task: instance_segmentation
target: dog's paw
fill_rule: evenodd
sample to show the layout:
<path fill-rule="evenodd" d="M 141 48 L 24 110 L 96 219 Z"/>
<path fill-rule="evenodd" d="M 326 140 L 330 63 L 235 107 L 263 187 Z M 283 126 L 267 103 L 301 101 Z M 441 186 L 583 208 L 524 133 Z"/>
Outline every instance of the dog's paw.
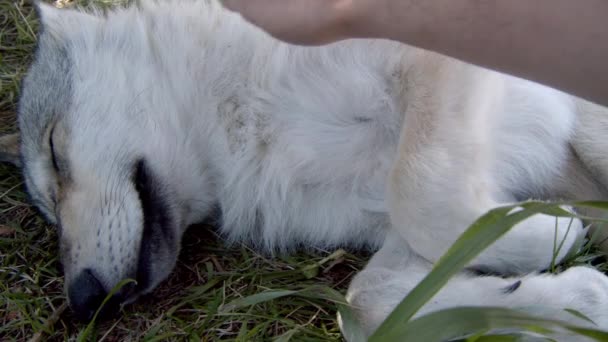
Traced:
<path fill-rule="evenodd" d="M 561 289 L 560 293 L 555 293 L 555 296 L 559 296 L 563 306 L 580 312 L 593 321 L 592 327 L 608 331 L 608 276 L 593 268 L 589 267 L 573 267 L 554 277 L 559 284 Z M 573 323 L 584 323 L 579 320 L 572 318 Z"/>
<path fill-rule="evenodd" d="M 470 265 L 473 268 L 490 271 L 505 275 L 513 275 L 530 273 L 548 269 L 553 264 L 557 264 L 563 261 L 570 255 L 579 250 L 583 243 L 587 231 L 579 218 L 558 217 L 542 214 L 536 214 L 516 225 L 490 248 L 474 260 Z"/>
<path fill-rule="evenodd" d="M 547 319 L 554 319 L 578 326 L 608 331 L 608 277 L 595 269 L 587 267 L 573 267 L 558 275 L 544 274 L 533 274 L 520 278 L 506 278 L 487 276 L 482 277 L 462 275 L 457 275 L 414 316 L 416 317 L 447 308 L 465 306 L 475 306 L 504 307 L 520 310 Z M 353 309 L 363 331 L 364 338 L 372 334 L 400 301 L 414 288 L 420 279 L 420 275 L 415 268 L 404 272 L 382 268 L 366 269 L 354 279 L 348 291 L 347 298 Z M 563 329 L 559 329 L 549 335 L 557 341 L 587 341 L 580 336 Z M 351 336 L 351 332 L 342 330 L 348 341 L 362 340 L 357 336 Z M 579 313 L 590 320 L 582 319 Z M 413 272 L 408 275 L 407 271 Z"/>
<path fill-rule="evenodd" d="M 408 277 L 400 272 L 391 270 L 386 268 L 373 268 L 365 270 L 357 275 L 351 283 L 346 297 L 352 309 L 364 335 L 362 340 L 360 336 L 351 336 L 352 332 L 342 330 L 347 341 L 364 340 L 372 334 L 380 325 L 404 296 L 417 284 L 417 279 L 412 279 Z"/>
<path fill-rule="evenodd" d="M 571 255 L 579 251 L 583 244 L 587 231 L 580 219 L 567 217 L 556 217 L 542 214 L 538 214 L 523 222 L 525 229 L 536 229 L 539 233 L 537 244 L 540 254 L 545 254 L 550 257 L 545 260 L 541 260 L 541 269 L 546 269 L 553 263 L 559 263 L 563 261 Z M 573 212 L 572 208 L 566 207 L 561 208 Z"/>

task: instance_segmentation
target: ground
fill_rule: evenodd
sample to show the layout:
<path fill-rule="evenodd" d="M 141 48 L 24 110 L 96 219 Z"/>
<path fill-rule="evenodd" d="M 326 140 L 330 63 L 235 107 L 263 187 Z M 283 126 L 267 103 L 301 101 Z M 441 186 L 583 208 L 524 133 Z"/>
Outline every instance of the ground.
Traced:
<path fill-rule="evenodd" d="M 190 228 L 175 272 L 155 291 L 135 304 L 125 307 L 119 319 L 99 324 L 90 336 L 95 340 L 114 341 L 137 340 L 223 340 L 262 341 L 283 337 L 283 341 L 292 340 L 323 341 L 342 340 L 336 320 L 336 305 L 330 301 L 304 296 L 291 296 L 229 312 L 221 311 L 222 305 L 243 297 L 271 289 L 299 290 L 326 285 L 344 293 L 352 275 L 362 267 L 365 257 L 340 251 L 318 251 L 314 253 L 272 258 L 258 254 L 245 246 L 226 247 L 215 234 L 212 227 L 202 225 Z M 45 223 L 28 203 L 19 170 L 9 165 L 0 165 L 0 340 L 17 340 L 52 341 L 72 339 L 84 335 L 86 326 L 75 321 L 66 307 L 55 228 Z M 15 116 L 20 80 L 26 70 L 35 46 L 37 19 L 31 4 L 12 0 L 0 0 L 0 134 L 16 131 Z M 112 2 L 107 0 L 93 0 L 99 3 Z"/>

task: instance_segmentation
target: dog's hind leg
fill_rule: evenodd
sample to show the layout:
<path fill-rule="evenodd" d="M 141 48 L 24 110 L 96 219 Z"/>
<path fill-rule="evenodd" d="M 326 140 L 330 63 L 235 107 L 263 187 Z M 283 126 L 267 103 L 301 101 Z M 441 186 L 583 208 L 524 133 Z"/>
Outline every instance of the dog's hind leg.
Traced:
<path fill-rule="evenodd" d="M 575 130 L 575 134 L 571 142 L 574 149 L 585 165 L 604 186 L 608 187 L 608 108 L 597 105 L 580 99 L 577 103 L 578 114 L 577 117 L 577 125 Z"/>
<path fill-rule="evenodd" d="M 600 184 L 594 184 L 593 190 L 603 190 L 599 196 L 590 191 L 581 191 L 586 189 L 584 182 L 570 182 L 572 192 L 578 195 L 579 199 L 586 200 L 607 200 L 608 194 L 608 108 L 603 107 L 580 99 L 577 103 L 578 114 L 577 117 L 577 123 L 574 136 L 571 141 L 571 145 L 580 161 L 580 167 L 584 167 L 586 172 L 592 175 L 591 179 Z M 591 235 L 603 251 L 608 254 L 608 225 L 597 223 L 591 226 Z M 588 216 L 606 218 L 608 217 L 608 212 L 606 211 L 583 209 L 582 212 Z M 579 174 L 584 173 L 579 171 Z"/>
<path fill-rule="evenodd" d="M 591 319 L 602 329 L 608 327 L 608 312 L 605 308 L 608 304 L 608 277 L 589 267 L 573 267 L 558 275 L 529 275 L 521 277 L 505 278 L 490 276 L 477 276 L 462 272 L 456 275 L 417 313 L 415 317 L 443 309 L 460 306 L 484 306 L 518 308 L 535 306 L 546 308 L 542 312 L 544 318 L 560 319 L 572 323 L 585 325 L 585 322 L 568 313 L 563 309 L 574 309 Z M 384 245 L 373 257 L 365 269 L 354 278 L 348 290 L 347 298 L 353 307 L 365 333 L 369 336 L 396 306 L 431 270 L 432 264 L 410 251 L 407 244 L 399 234 L 390 232 Z M 558 341 L 582 340 L 562 337 Z M 346 337 L 352 339 L 348 331 L 343 331 Z"/>

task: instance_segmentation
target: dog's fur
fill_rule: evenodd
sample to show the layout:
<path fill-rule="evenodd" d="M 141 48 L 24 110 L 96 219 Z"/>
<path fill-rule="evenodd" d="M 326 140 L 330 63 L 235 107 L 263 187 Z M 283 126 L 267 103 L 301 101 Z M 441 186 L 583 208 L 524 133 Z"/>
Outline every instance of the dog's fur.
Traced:
<path fill-rule="evenodd" d="M 246 241 L 262 249 L 282 252 L 299 247 L 343 245 L 380 248 L 365 269 L 353 281 L 347 295 L 369 335 L 391 310 L 429 271 L 432 265 L 476 218 L 493 207 L 526 199 L 608 200 L 608 113 L 603 109 L 557 91 L 389 41 L 356 40 L 315 48 L 295 47 L 276 41 L 212 1 L 175 2 L 150 2 L 104 15 L 40 6 L 42 29 L 35 61 L 24 81 L 19 110 L 20 138 L 4 137 L 4 150 L 21 140 L 20 159 L 31 200 L 49 220 L 60 227 L 61 249 L 68 294 L 73 303 L 82 292 L 70 287 L 85 270 L 107 291 L 125 277 L 137 277 L 139 284 L 125 301 L 151 290 L 173 270 L 184 228 L 219 211 L 219 228 L 229 241 Z M 584 230 L 581 221 L 537 215 L 521 223 L 472 262 L 471 267 L 513 277 L 475 276 L 465 273 L 456 276 L 422 311 L 427 312 L 458 305 L 551 306 L 560 318 L 575 320 L 575 316 L 560 316 L 559 309 L 569 307 L 580 311 L 608 329 L 608 277 L 590 268 L 573 268 L 557 276 L 533 274 L 551 265 L 555 236 L 565 242 L 556 260 L 562 260 Z M 0 156 L 15 161 L 14 154 L 7 152 Z"/>

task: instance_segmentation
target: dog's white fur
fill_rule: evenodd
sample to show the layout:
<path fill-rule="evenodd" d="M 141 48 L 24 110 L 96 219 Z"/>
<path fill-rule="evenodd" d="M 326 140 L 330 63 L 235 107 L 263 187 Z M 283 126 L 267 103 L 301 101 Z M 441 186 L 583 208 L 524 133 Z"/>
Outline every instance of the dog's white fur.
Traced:
<path fill-rule="evenodd" d="M 22 145 L 22 157 L 32 195 L 50 219 L 62 221 L 64 253 L 72 256 L 66 268 L 66 278 L 85 268 L 93 268 L 107 289 L 133 272 L 143 219 L 135 191 L 121 165 L 129 164 L 137 157 L 145 157 L 163 182 L 164 195 L 169 200 L 179 236 L 187 225 L 205 219 L 217 202 L 222 210 L 221 230 L 231 241 L 248 241 L 268 250 L 281 251 L 295 247 L 351 245 L 381 247 L 364 270 L 352 282 L 348 295 L 369 335 L 401 299 L 428 273 L 434 263 L 475 219 L 493 207 L 529 198 L 607 199 L 608 172 L 606 111 L 554 90 L 389 41 L 347 41 L 320 48 L 295 47 L 276 41 L 212 1 L 144 2 L 141 7 L 121 10 L 105 16 L 41 7 L 42 24 L 58 45 L 65 44 L 73 67 L 70 105 L 58 119 L 55 147 L 71 167 L 69 186 L 58 181 L 50 171 L 48 149 Z M 555 237 L 566 240 L 556 260 L 561 260 L 584 232 L 582 222 L 537 215 L 519 225 L 478 257 L 470 266 L 514 276 L 510 278 L 458 274 L 422 312 L 460 305 L 503 305 L 513 307 L 539 304 L 561 309 L 567 307 L 582 311 L 602 327 L 608 328 L 608 278 L 593 269 L 575 268 L 557 276 L 533 274 L 551 265 Z M 171 271 L 175 255 L 162 255 L 157 261 L 158 272 L 148 292 Z M 25 109 L 20 113 L 23 126 L 35 117 Z M 520 279 L 523 283 L 510 295 L 503 290 Z"/>

